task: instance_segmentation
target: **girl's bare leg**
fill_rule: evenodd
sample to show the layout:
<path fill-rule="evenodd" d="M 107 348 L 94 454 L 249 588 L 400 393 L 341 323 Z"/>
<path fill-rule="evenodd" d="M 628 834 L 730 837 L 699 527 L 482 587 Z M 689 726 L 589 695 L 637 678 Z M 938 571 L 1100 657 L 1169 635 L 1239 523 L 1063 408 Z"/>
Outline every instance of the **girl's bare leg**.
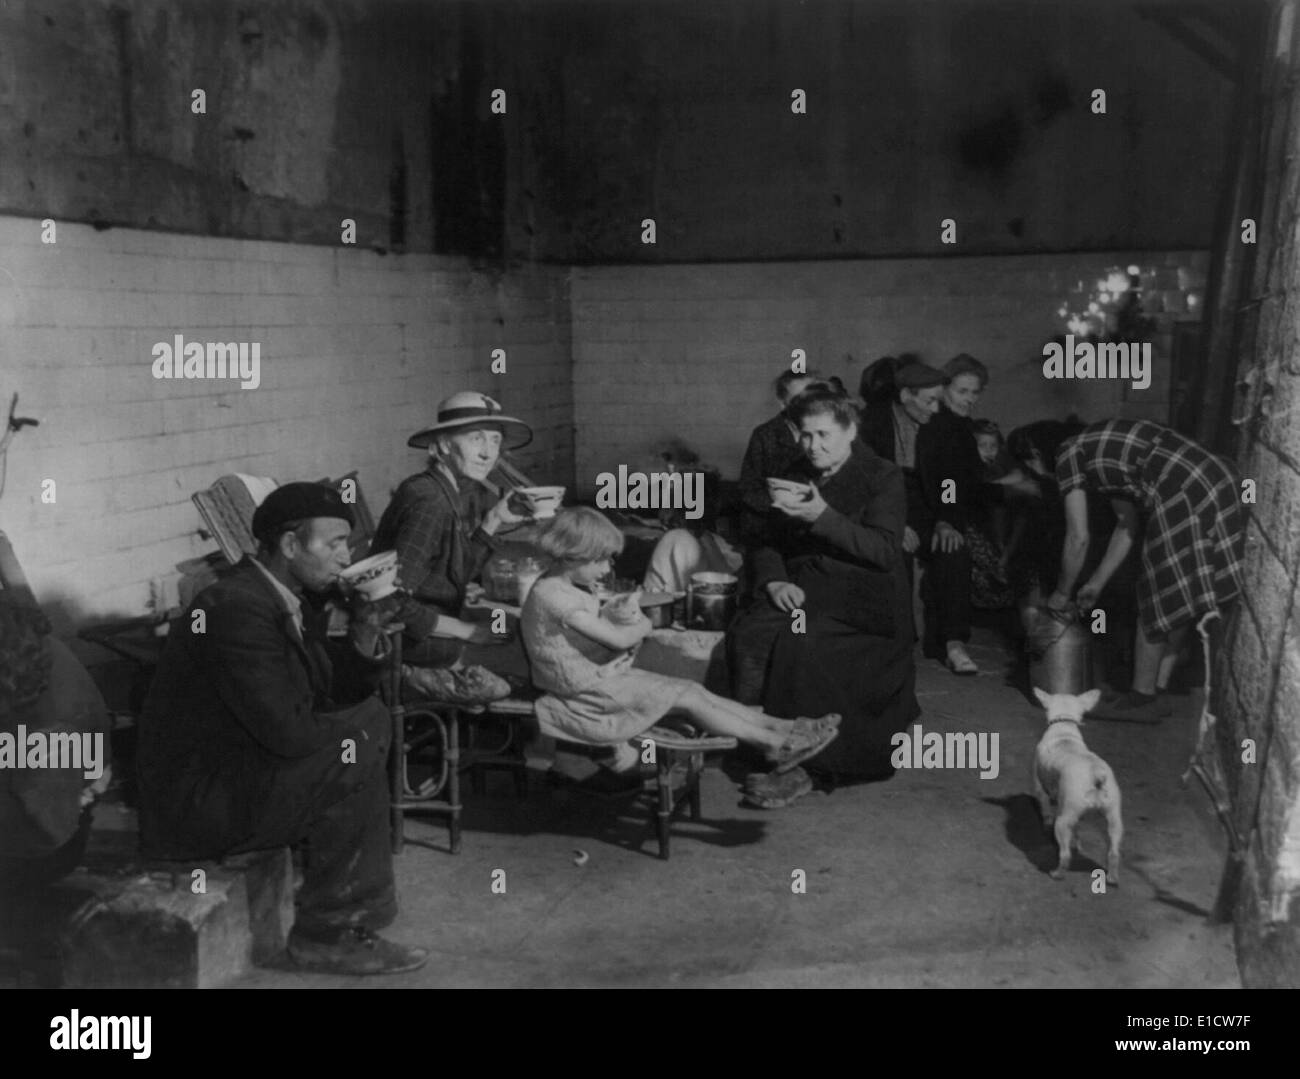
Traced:
<path fill-rule="evenodd" d="M 793 728 L 791 721 L 773 719 L 728 699 L 719 697 L 697 685 L 693 685 L 678 698 L 677 706 L 709 732 L 734 737 L 745 743 L 767 749 L 778 749 L 784 744 Z M 760 719 L 775 725 L 769 727 Z"/>

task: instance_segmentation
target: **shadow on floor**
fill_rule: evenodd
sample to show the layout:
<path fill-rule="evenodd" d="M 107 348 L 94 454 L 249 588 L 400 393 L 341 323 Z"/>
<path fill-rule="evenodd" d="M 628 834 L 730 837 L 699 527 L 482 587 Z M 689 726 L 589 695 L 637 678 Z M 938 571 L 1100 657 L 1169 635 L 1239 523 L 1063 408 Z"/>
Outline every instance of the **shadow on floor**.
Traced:
<path fill-rule="evenodd" d="M 548 787 L 545 780 L 532 775 L 527 798 L 511 796 L 509 782 L 489 783 L 488 793 L 465 803 L 463 825 L 466 833 L 484 833 L 521 838 L 547 834 L 612 846 L 658 859 L 656 820 L 657 791 L 652 783 L 636 793 L 619 797 L 593 795 L 570 787 Z M 767 829 L 766 821 L 738 816 L 721 818 L 706 811 L 701 821 L 691 821 L 684 812 L 672 822 L 671 838 L 720 847 L 743 847 L 760 843 Z M 428 827 L 407 830 L 409 844 L 445 852 L 449 849 L 445 829 L 436 821 L 427 821 Z"/>

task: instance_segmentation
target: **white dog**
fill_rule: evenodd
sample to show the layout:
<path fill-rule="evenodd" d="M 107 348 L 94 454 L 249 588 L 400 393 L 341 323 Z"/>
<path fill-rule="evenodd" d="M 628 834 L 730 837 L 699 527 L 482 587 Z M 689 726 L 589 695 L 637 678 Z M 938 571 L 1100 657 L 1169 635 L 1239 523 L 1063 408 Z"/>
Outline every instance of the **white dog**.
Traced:
<path fill-rule="evenodd" d="M 1034 788 L 1045 826 L 1053 829 L 1059 849 L 1059 865 L 1050 875 L 1057 880 L 1062 878 L 1070 863 L 1076 825 L 1083 814 L 1095 810 L 1105 813 L 1109 839 L 1106 872 L 1107 883 L 1118 884 L 1120 848 L 1123 833 L 1120 792 L 1111 768 L 1096 754 L 1088 750 L 1079 732 L 1083 716 L 1095 707 L 1101 692 L 1095 689 L 1081 695 L 1047 694 L 1035 687 L 1033 692 L 1046 709 L 1048 726 L 1037 747 L 1034 770 Z"/>

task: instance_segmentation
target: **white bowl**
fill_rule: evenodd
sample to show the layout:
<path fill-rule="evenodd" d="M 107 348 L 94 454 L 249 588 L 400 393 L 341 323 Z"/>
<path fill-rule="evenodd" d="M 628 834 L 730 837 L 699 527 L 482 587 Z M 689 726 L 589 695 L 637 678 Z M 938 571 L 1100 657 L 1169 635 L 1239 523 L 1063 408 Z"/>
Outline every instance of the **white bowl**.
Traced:
<path fill-rule="evenodd" d="M 340 577 L 359 592 L 368 600 L 372 602 L 387 597 L 396 591 L 395 579 L 398 567 L 396 551 L 389 551 L 369 557 L 351 565 L 340 572 Z"/>
<path fill-rule="evenodd" d="M 811 496 L 812 489 L 810 485 L 789 481 L 768 479 L 768 486 L 769 497 L 773 505 L 792 507 L 808 500 Z"/>
<path fill-rule="evenodd" d="M 562 486 L 535 486 L 517 488 L 515 492 L 523 497 L 528 503 L 534 518 L 541 519 L 546 519 L 554 516 L 561 504 L 566 488 Z"/>

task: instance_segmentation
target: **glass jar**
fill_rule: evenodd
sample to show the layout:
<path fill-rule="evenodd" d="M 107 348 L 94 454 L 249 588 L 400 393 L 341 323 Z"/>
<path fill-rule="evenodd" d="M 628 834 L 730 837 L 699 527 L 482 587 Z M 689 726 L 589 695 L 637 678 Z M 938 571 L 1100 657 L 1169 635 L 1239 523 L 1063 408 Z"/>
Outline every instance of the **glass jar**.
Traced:
<path fill-rule="evenodd" d="M 496 557 L 489 562 L 484 575 L 484 585 L 487 598 L 491 601 L 515 604 L 518 594 L 516 572 L 516 564 L 512 559 L 505 557 Z"/>
<path fill-rule="evenodd" d="M 542 561 L 533 557 L 523 557 L 516 563 L 516 581 L 517 601 L 521 608 L 526 601 L 530 590 L 543 571 L 544 567 Z"/>

